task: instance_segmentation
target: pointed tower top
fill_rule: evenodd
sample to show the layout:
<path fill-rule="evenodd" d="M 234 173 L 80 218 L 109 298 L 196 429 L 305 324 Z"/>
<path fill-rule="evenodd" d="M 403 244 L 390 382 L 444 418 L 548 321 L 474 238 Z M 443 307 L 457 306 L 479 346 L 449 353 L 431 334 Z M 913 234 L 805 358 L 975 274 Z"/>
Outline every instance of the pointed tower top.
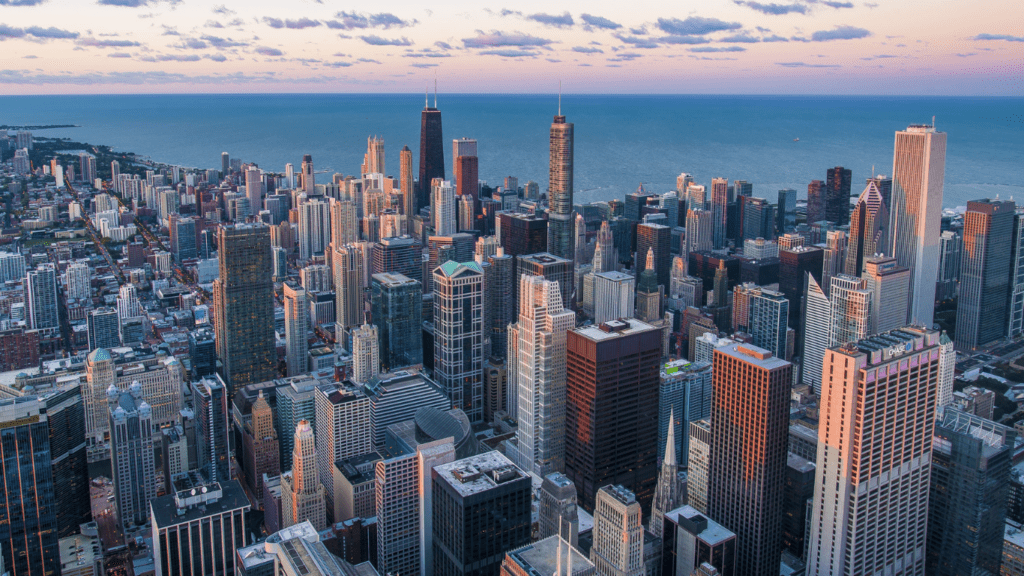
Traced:
<path fill-rule="evenodd" d="M 561 116 L 561 80 L 559 80 L 559 86 L 558 107 L 558 116 Z M 934 116 L 933 118 L 933 125 L 934 123 Z"/>
<path fill-rule="evenodd" d="M 670 417 L 666 440 L 666 446 L 663 465 L 668 465 L 673 467 L 677 466 L 677 460 L 675 448 L 674 431 L 674 406 L 670 411 Z"/>
<path fill-rule="evenodd" d="M 435 72 L 434 87 L 434 107 L 436 110 L 437 106 L 437 81 L 436 74 Z"/>
<path fill-rule="evenodd" d="M 429 87 L 425 87 L 425 108 L 429 108 Z"/>
<path fill-rule="evenodd" d="M 654 269 L 654 261 L 653 248 L 649 248 L 646 258 L 646 262 L 645 269 Z"/>

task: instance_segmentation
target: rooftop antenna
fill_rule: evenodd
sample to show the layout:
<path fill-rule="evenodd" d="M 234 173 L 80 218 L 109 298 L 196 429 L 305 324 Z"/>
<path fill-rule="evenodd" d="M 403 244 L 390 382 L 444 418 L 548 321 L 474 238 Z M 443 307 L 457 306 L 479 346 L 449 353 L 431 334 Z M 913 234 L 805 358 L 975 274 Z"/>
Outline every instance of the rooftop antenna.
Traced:
<path fill-rule="evenodd" d="M 429 108 L 429 86 L 425 88 L 425 108 Z"/>
<path fill-rule="evenodd" d="M 437 82 L 436 71 L 435 73 L 435 77 L 434 86 L 435 90 L 434 97 L 434 108 L 437 108 Z"/>
<path fill-rule="evenodd" d="M 872 179 L 876 178 L 875 177 L 875 165 L 872 165 Z"/>
<path fill-rule="evenodd" d="M 933 115 L 932 120 L 932 127 L 934 130 L 935 126 L 935 115 Z"/>
<path fill-rule="evenodd" d="M 558 115 L 561 116 L 561 91 L 562 93 L 561 86 L 561 80 L 559 80 L 559 87 L 558 108 Z"/>

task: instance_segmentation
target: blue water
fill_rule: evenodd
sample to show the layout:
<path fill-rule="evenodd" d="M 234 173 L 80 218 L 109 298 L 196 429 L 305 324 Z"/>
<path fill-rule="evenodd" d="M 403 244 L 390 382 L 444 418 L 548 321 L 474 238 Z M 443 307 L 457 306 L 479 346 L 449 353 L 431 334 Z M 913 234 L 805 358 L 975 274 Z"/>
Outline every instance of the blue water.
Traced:
<path fill-rule="evenodd" d="M 894 133 L 912 123 L 928 123 L 936 115 L 937 128 L 948 133 L 945 206 L 963 205 L 970 199 L 999 195 L 1024 197 L 1024 98 L 820 97 L 764 96 L 628 96 L 564 95 L 563 112 L 575 126 L 575 199 L 578 203 L 622 197 L 642 182 L 651 192 L 674 190 L 676 176 L 685 170 L 705 185 L 718 176 L 753 182 L 755 195 L 775 200 L 777 189 L 792 188 L 805 192 L 809 180 L 825 178 L 826 168 L 839 165 L 851 168 L 858 191 L 874 167 L 877 173 L 891 174 Z M 220 167 L 220 152 L 258 164 L 266 170 L 282 171 L 288 161 L 298 167 L 303 154 L 312 154 L 317 170 L 357 174 L 370 134 L 385 138 L 387 173 L 397 176 L 400 148 L 408 144 L 418 167 L 419 119 L 424 100 L 419 95 L 303 95 L 0 96 L 0 124 L 76 124 L 78 128 L 39 131 L 40 136 L 67 136 L 80 141 L 107 144 L 166 163 L 208 168 Z M 547 184 L 548 129 L 558 103 L 554 95 L 444 95 L 437 102 L 443 114 L 447 174 L 451 175 L 451 138 L 468 137 L 479 140 L 480 179 L 497 186 L 507 174 L 538 182 L 544 190 Z"/>

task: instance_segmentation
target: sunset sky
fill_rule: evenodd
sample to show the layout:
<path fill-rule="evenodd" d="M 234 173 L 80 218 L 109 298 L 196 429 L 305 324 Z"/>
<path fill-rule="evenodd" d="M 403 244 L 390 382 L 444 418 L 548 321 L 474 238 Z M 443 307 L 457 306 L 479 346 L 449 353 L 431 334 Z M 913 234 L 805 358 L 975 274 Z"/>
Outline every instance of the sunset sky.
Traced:
<path fill-rule="evenodd" d="M 467 2 L 426 3 L 403 0 L 372 2 L 225 0 L 223 4 L 193 0 L 0 0 L 0 94 L 235 92 L 416 92 L 437 81 L 445 92 L 553 92 L 560 79 L 567 93 L 716 93 L 1024 95 L 1024 5 L 1018 0 L 711 0 L 700 2 L 559 2 L 529 0 L 503 4 Z"/>

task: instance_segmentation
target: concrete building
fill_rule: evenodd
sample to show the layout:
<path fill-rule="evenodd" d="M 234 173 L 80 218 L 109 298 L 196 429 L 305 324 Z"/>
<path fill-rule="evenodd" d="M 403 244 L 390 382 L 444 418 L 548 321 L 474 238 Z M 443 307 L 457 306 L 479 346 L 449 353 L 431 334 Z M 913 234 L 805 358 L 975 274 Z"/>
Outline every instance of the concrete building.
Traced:
<path fill-rule="evenodd" d="M 553 536 L 561 538 L 574 547 L 578 546 L 579 522 L 576 488 L 570 479 L 560 472 L 553 472 L 543 477 L 539 493 L 540 506 L 538 518 L 538 527 L 541 540 Z"/>
<path fill-rule="evenodd" d="M 315 389 L 316 433 L 316 468 L 320 484 L 324 486 L 333 486 L 333 469 L 335 462 L 368 453 L 373 449 L 370 422 L 370 402 L 365 393 L 358 388 L 329 384 L 320 386 Z M 326 504 L 330 512 L 334 510 L 333 491 L 326 493 Z M 332 523 L 341 520 L 330 517 L 326 519 Z"/>
<path fill-rule="evenodd" d="M 574 146 L 574 124 L 566 122 L 566 117 L 559 112 L 554 118 L 550 128 L 549 167 L 549 183 L 548 194 L 550 206 L 548 228 L 549 234 L 547 250 L 554 255 L 571 261 L 574 257 L 573 210 Z"/>
<path fill-rule="evenodd" d="M 597 324 L 619 319 L 632 317 L 634 308 L 635 292 L 635 278 L 631 275 L 615 271 L 594 274 L 594 319 Z"/>
<path fill-rule="evenodd" d="M 904 324 L 905 312 L 909 299 L 910 272 L 907 268 L 899 266 L 895 258 L 882 256 L 870 256 L 863 259 L 861 276 L 865 281 L 866 287 L 872 294 L 869 316 L 868 334 L 876 334 L 898 328 Z"/>
<path fill-rule="evenodd" d="M 364 324 L 359 328 L 352 330 L 352 364 L 353 370 L 352 381 L 358 384 L 365 384 L 380 373 L 380 346 L 378 332 L 376 325 Z"/>
<path fill-rule="evenodd" d="M 153 555 L 156 576 L 236 576 L 236 561 L 235 550 L 251 544 L 246 527 L 246 517 L 251 508 L 241 484 L 234 480 L 198 486 L 153 499 L 151 503 L 151 516 Z"/>
<path fill-rule="evenodd" d="M 734 576 L 736 572 L 736 535 L 691 506 L 683 506 L 665 513 L 664 518 L 665 530 L 663 538 L 663 565 L 662 576 L 690 576 L 701 573 L 696 570 L 703 565 L 709 565 L 717 570 L 716 574 L 723 576 Z"/>
<path fill-rule="evenodd" d="M 593 543 L 590 556 L 599 576 L 643 576 L 645 572 L 643 552 L 644 540 L 644 529 L 641 523 L 642 512 L 641 507 L 632 492 L 620 485 L 609 485 L 598 489 L 594 511 Z"/>
<path fill-rule="evenodd" d="M 327 508 L 324 488 L 317 476 L 317 453 L 314 434 L 308 422 L 300 421 L 295 431 L 292 465 L 292 470 L 281 475 L 282 514 L 281 527 L 285 528 L 308 521 L 318 530 L 324 530 L 328 525 L 326 516 Z"/>
<path fill-rule="evenodd" d="M 582 552 L 554 534 L 515 550 L 507 551 L 501 566 L 501 576 L 579 576 L 596 576 L 595 566 Z"/>

